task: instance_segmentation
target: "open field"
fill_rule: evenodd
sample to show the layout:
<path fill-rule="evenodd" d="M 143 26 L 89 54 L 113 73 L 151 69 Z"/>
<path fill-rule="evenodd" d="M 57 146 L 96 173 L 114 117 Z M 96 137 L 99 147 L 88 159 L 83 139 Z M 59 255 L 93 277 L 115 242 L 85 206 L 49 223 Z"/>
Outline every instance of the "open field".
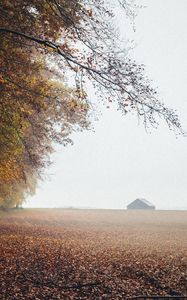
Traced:
<path fill-rule="evenodd" d="M 43 299 L 116 299 L 125 299 L 134 295 L 136 296 L 145 294 L 152 295 L 187 295 L 187 211 L 137 211 L 103 210 L 30 209 L 17 211 L 5 212 L 0 213 L 0 300 Z"/>

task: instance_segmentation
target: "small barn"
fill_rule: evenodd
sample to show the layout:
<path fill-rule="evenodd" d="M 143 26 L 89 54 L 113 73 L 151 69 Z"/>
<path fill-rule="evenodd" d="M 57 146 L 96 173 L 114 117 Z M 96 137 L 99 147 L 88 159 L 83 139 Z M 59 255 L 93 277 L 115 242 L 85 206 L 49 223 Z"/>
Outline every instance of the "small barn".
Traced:
<path fill-rule="evenodd" d="M 150 202 L 143 198 L 138 198 L 132 202 L 128 205 L 127 204 L 127 208 L 128 210 L 133 209 L 138 209 L 153 210 L 155 209 L 155 206 Z"/>

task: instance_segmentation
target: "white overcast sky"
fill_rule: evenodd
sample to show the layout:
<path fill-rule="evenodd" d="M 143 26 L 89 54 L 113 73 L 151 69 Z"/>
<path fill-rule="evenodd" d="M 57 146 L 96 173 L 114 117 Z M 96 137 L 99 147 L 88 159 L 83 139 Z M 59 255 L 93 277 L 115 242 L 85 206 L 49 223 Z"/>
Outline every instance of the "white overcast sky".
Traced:
<path fill-rule="evenodd" d="M 58 147 L 57 153 L 53 156 L 54 164 L 48 171 L 51 179 L 40 184 L 36 195 L 28 200 L 25 206 L 34 207 L 60 207 L 68 206 L 79 207 L 112 208 L 118 209 L 125 208 L 128 203 L 139 197 L 143 197 L 155 204 L 158 209 L 187 209 L 187 138 L 181 137 L 177 138 L 162 122 L 158 130 L 152 130 L 151 134 L 147 134 L 142 125 L 138 125 L 137 117 L 130 115 L 123 117 L 116 109 L 104 109 L 100 121 L 94 124 L 95 131 L 73 134 L 74 145 L 66 148 Z M 148 6 L 141 10 L 136 20 L 136 32 L 126 30 L 126 26 L 123 20 L 124 16 L 120 15 L 119 23 L 122 34 L 130 39 L 134 39 L 137 45 L 133 52 L 137 62 L 142 62 L 146 65 L 147 73 L 153 81 L 155 86 L 159 86 L 160 98 L 169 106 L 177 109 L 185 130 L 187 131 L 187 94 L 186 90 L 187 72 L 187 0 L 149 0 L 140 2 Z"/>

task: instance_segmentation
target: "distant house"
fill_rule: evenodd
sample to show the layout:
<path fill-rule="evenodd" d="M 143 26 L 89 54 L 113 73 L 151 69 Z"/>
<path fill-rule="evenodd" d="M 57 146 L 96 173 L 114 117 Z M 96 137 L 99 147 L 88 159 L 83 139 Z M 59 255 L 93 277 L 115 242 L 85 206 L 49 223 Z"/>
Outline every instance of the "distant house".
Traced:
<path fill-rule="evenodd" d="M 155 209 L 155 206 L 150 202 L 145 199 L 141 198 L 138 198 L 132 202 L 128 205 L 127 204 L 127 208 L 128 210 L 133 209 L 138 209 L 153 210 Z"/>

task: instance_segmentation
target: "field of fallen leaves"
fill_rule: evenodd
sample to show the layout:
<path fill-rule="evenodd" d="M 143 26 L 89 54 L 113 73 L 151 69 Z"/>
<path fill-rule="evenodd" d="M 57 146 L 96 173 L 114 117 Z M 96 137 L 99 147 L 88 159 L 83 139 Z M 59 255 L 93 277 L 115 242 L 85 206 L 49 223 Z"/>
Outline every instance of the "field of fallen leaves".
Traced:
<path fill-rule="evenodd" d="M 44 209 L 26 209 L 18 211 L 0 212 L 0 300 L 43 299 L 99 299 L 124 299 L 140 295 L 187 295 L 187 211 L 136 211 L 102 210 Z"/>

